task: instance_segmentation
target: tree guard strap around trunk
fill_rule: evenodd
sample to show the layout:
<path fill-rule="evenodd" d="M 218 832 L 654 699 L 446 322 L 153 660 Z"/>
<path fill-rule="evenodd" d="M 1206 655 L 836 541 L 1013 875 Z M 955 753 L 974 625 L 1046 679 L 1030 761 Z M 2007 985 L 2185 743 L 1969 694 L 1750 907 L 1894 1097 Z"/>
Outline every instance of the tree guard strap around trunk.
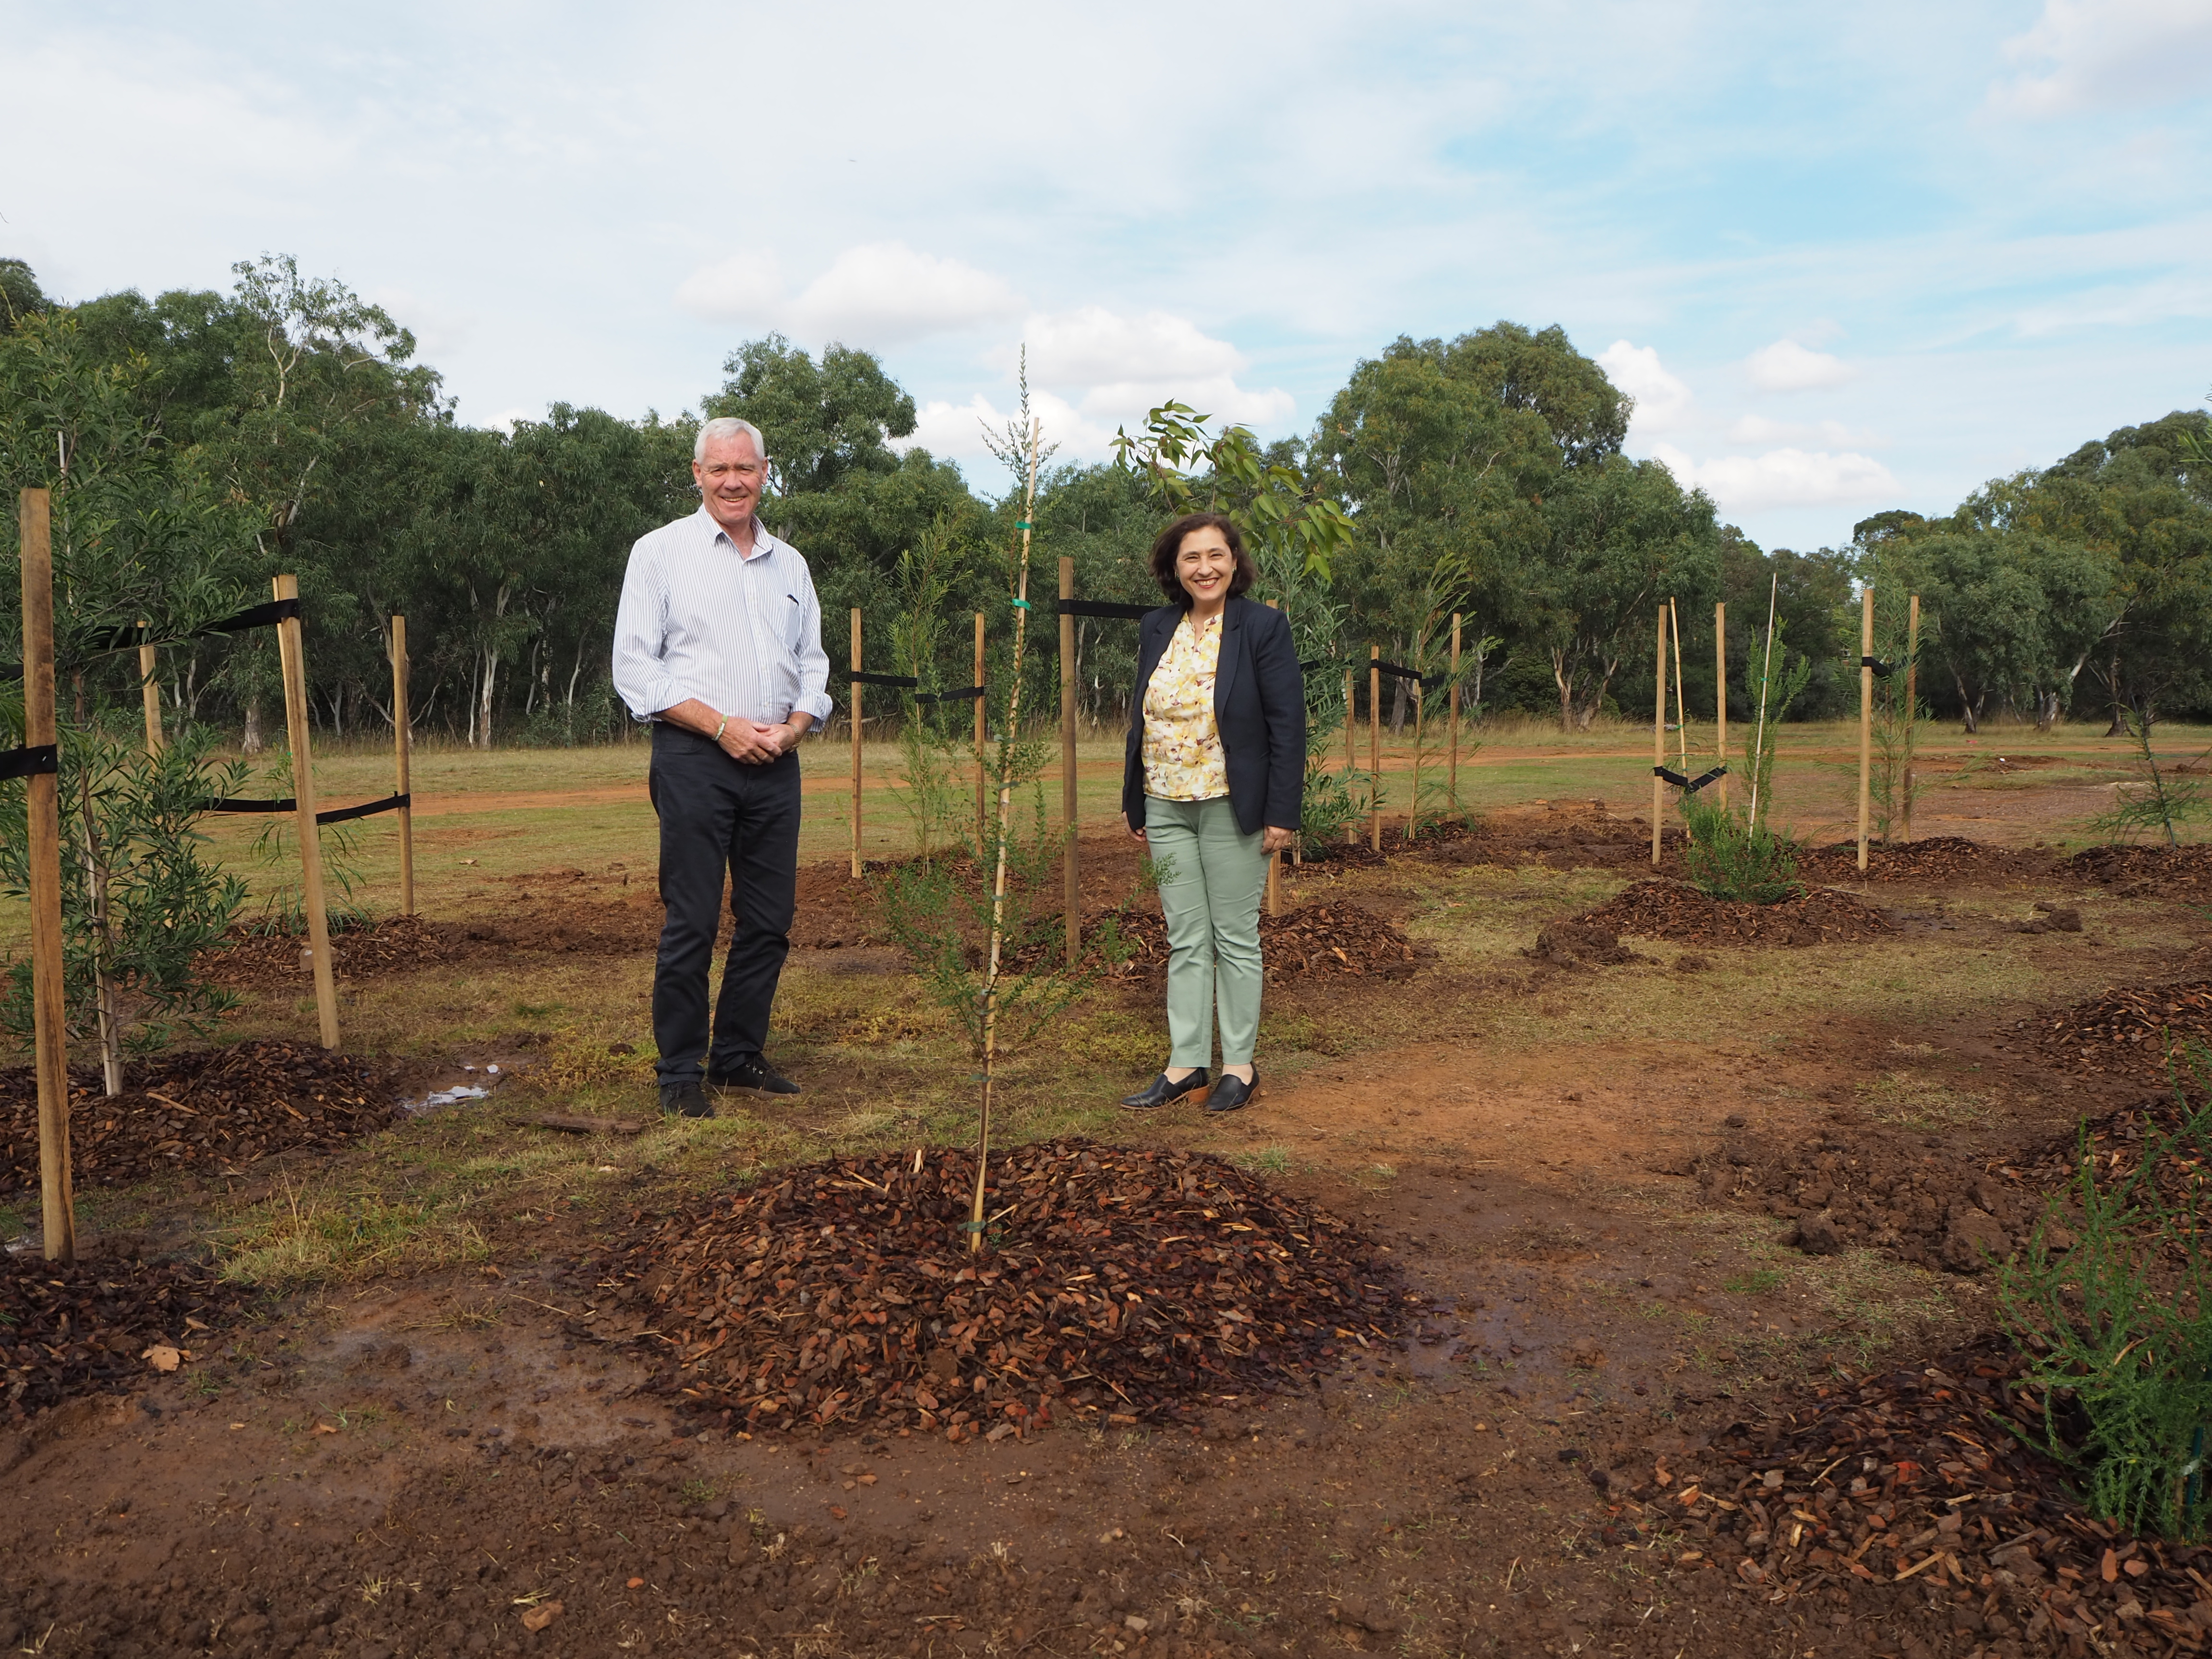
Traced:
<path fill-rule="evenodd" d="M 21 747 L 0 752 L 0 780 L 58 775 L 58 750 L 57 744 Z"/>
<path fill-rule="evenodd" d="M 200 802 L 201 810 L 210 812 L 247 814 L 278 814 L 295 811 L 298 805 L 295 798 L 265 799 L 234 798 L 215 798 Z M 387 797 L 349 807 L 331 809 L 316 813 L 317 823 L 325 825 L 369 817 L 411 805 L 411 793 L 397 793 Z"/>
<path fill-rule="evenodd" d="M 918 686 L 918 680 L 913 677 L 884 674 L 854 670 L 850 672 L 848 683 L 852 684 L 884 686 L 896 689 L 910 689 Z"/>
<path fill-rule="evenodd" d="M 1896 664 L 1881 660 L 1870 655 L 1863 655 L 1859 660 L 1859 667 L 1872 670 L 1877 678 L 1889 678 L 1895 671 Z"/>
<path fill-rule="evenodd" d="M 1712 769 L 1693 780 L 1663 766 L 1656 766 L 1652 769 L 1654 775 L 1692 795 L 1729 773 L 1728 766 L 1724 763 Z"/>
<path fill-rule="evenodd" d="M 1368 666 L 1390 677 L 1412 683 L 1425 689 L 1429 681 L 1440 677 L 1425 676 L 1419 672 L 1402 665 L 1370 659 Z"/>

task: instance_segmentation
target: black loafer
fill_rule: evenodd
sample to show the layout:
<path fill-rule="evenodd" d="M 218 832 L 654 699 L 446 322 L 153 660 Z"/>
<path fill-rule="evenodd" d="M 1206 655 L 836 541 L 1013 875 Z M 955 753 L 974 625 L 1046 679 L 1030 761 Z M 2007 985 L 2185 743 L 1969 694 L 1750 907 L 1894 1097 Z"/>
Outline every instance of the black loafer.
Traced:
<path fill-rule="evenodd" d="M 787 1096 L 800 1093 L 799 1085 L 776 1070 L 764 1057 L 756 1055 L 726 1071 L 708 1071 L 706 1082 L 715 1089 L 741 1091 L 766 1095 Z"/>
<path fill-rule="evenodd" d="M 662 1085 L 659 1091 L 660 1108 L 665 1115 L 696 1118 L 711 1118 L 714 1113 L 699 1082 L 694 1080 Z"/>
<path fill-rule="evenodd" d="M 1253 1078 L 1249 1083 L 1227 1072 L 1212 1090 L 1205 1109 L 1209 1113 L 1225 1113 L 1243 1109 L 1255 1097 L 1260 1087 L 1256 1069 Z"/>
<path fill-rule="evenodd" d="M 1149 1109 L 1162 1107 L 1194 1094 L 1203 1101 L 1208 1086 L 1208 1073 L 1205 1068 L 1198 1068 L 1179 1080 L 1170 1081 L 1163 1071 L 1141 1091 L 1122 1098 L 1119 1103 L 1122 1107 L 1135 1109 Z"/>

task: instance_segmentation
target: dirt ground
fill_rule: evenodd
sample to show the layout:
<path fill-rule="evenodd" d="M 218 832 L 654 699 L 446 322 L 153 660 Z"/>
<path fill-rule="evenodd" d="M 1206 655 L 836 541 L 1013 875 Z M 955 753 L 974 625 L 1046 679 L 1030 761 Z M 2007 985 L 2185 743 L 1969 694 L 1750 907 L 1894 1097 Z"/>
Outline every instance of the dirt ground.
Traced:
<path fill-rule="evenodd" d="M 1435 1312 L 1401 1348 L 1355 1345 L 1318 1381 L 1216 1403 L 1190 1425 L 1094 1425 L 957 1444 L 915 1433 L 744 1436 L 647 1385 L 650 1328 L 605 1268 L 642 1213 L 778 1146 L 921 1133 L 878 1107 L 914 1078 L 958 1070 L 925 1038 L 894 1033 L 857 1063 L 848 1036 L 791 1039 L 796 1103 L 724 1109 L 733 1139 L 683 1142 L 657 1127 L 578 1142 L 596 1188 L 479 1205 L 471 1249 L 407 1270 L 358 1268 L 277 1288 L 243 1322 L 182 1334 L 177 1370 L 0 1423 L 0 1650 L 58 1655 L 550 1655 L 1473 1654 L 2013 1656 L 2052 1644 L 2002 1612 L 1992 1582 L 1746 1574 L 1717 1547 L 1627 1530 L 1617 1490 L 1692 1466 L 1729 1430 L 1784 1419 L 1812 1383 L 1936 1356 L 1991 1328 L 1988 1275 L 1959 1237 L 2017 1238 L 2041 1201 L 2033 1159 L 2075 1125 L 2157 1093 L 2156 1067 L 2069 1066 L 2038 1046 L 2038 1020 L 2114 986 L 2162 985 L 2212 973 L 2212 927 L 2200 904 L 2136 871 L 2125 891 L 2044 849 L 2024 791 L 1983 826 L 2021 856 L 1850 886 L 1893 933 L 1782 949 L 1622 935 L 1600 966 L 1536 950 L 1539 929 L 1591 912 L 1648 870 L 1648 829 L 1629 812 L 1560 802 L 1491 814 L 1481 835 L 1391 857 L 1324 860 L 1287 878 L 1284 902 L 1354 903 L 1422 944 L 1419 970 L 1273 985 L 1259 1103 L 1223 1121 L 1187 1109 L 1140 1120 L 1097 1108 L 1157 1064 L 1157 986 L 1116 985 L 1025 1086 L 1103 1137 L 1218 1152 L 1352 1223 L 1385 1246 Z M 501 970 L 525 989 L 557 970 L 629 1009 L 657 922 L 648 872 L 549 868 L 483 889 L 467 913 L 431 917 L 426 957 L 362 963 L 361 996 Z M 180 1250 L 314 1178 L 386 1180 L 374 1136 L 343 1151 L 299 1150 L 224 1183 L 158 1183 L 92 1231 L 92 1254 Z M 519 1012 L 404 1073 L 420 1090 L 501 1054 L 514 1092 L 439 1109 L 392 1134 L 478 1132 L 519 1170 L 555 1139 L 527 1121 L 561 1099 L 527 1069 L 560 1054 Z M 808 995 L 912 1000 L 854 886 L 833 864 L 805 872 L 792 982 Z M 1128 842 L 1086 843 L 1085 908 L 1112 902 L 1134 872 Z M 238 979 L 276 1009 L 298 995 L 276 958 Z M 591 1109 L 635 1112 L 650 1099 L 636 1081 L 605 1084 Z"/>

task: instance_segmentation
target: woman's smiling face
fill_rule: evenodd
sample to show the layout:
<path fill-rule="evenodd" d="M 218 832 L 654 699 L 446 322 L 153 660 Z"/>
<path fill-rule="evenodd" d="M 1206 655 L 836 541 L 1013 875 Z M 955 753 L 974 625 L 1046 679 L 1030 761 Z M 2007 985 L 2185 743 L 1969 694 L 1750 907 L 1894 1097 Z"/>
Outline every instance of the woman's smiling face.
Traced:
<path fill-rule="evenodd" d="M 1237 561 L 1222 532 L 1215 526 L 1202 526 L 1184 535 L 1176 555 L 1176 569 L 1178 580 L 1194 599 L 1194 610 L 1208 616 L 1221 608 L 1229 594 L 1231 584 L 1237 572 Z"/>

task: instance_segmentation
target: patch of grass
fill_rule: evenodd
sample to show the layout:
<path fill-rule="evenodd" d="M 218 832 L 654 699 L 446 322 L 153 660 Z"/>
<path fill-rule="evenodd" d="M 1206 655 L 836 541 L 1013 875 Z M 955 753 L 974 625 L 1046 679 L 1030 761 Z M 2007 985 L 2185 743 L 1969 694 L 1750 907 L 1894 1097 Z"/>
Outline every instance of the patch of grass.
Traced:
<path fill-rule="evenodd" d="M 1771 1268 L 1757 1268 L 1723 1280 L 1723 1289 L 1730 1293 L 1739 1295 L 1764 1295 L 1779 1287 L 1784 1281 L 1782 1273 Z"/>
<path fill-rule="evenodd" d="M 1971 1126 L 1988 1118 L 1990 1109 L 1988 1098 L 1980 1093 L 1954 1089 L 1934 1079 L 1892 1070 L 1862 1085 L 1859 1091 L 1871 1115 L 1879 1121 L 1926 1133 Z"/>
<path fill-rule="evenodd" d="M 0 1204 L 0 1237 L 15 1238 L 27 1232 L 28 1222 L 11 1206 Z"/>
<path fill-rule="evenodd" d="M 1283 1175 L 1291 1172 L 1292 1163 L 1289 1152 L 1280 1146 L 1270 1146 L 1237 1154 L 1232 1160 L 1238 1167 L 1249 1172 L 1270 1175 Z"/>
<path fill-rule="evenodd" d="M 289 1189 L 257 1209 L 222 1239 L 223 1277 L 276 1290 L 289 1290 L 326 1280 L 406 1267 L 427 1267 L 484 1259 L 489 1251 L 475 1224 L 465 1218 L 439 1214 L 437 1206 L 422 1201 L 392 1200 L 374 1194 Z"/>

